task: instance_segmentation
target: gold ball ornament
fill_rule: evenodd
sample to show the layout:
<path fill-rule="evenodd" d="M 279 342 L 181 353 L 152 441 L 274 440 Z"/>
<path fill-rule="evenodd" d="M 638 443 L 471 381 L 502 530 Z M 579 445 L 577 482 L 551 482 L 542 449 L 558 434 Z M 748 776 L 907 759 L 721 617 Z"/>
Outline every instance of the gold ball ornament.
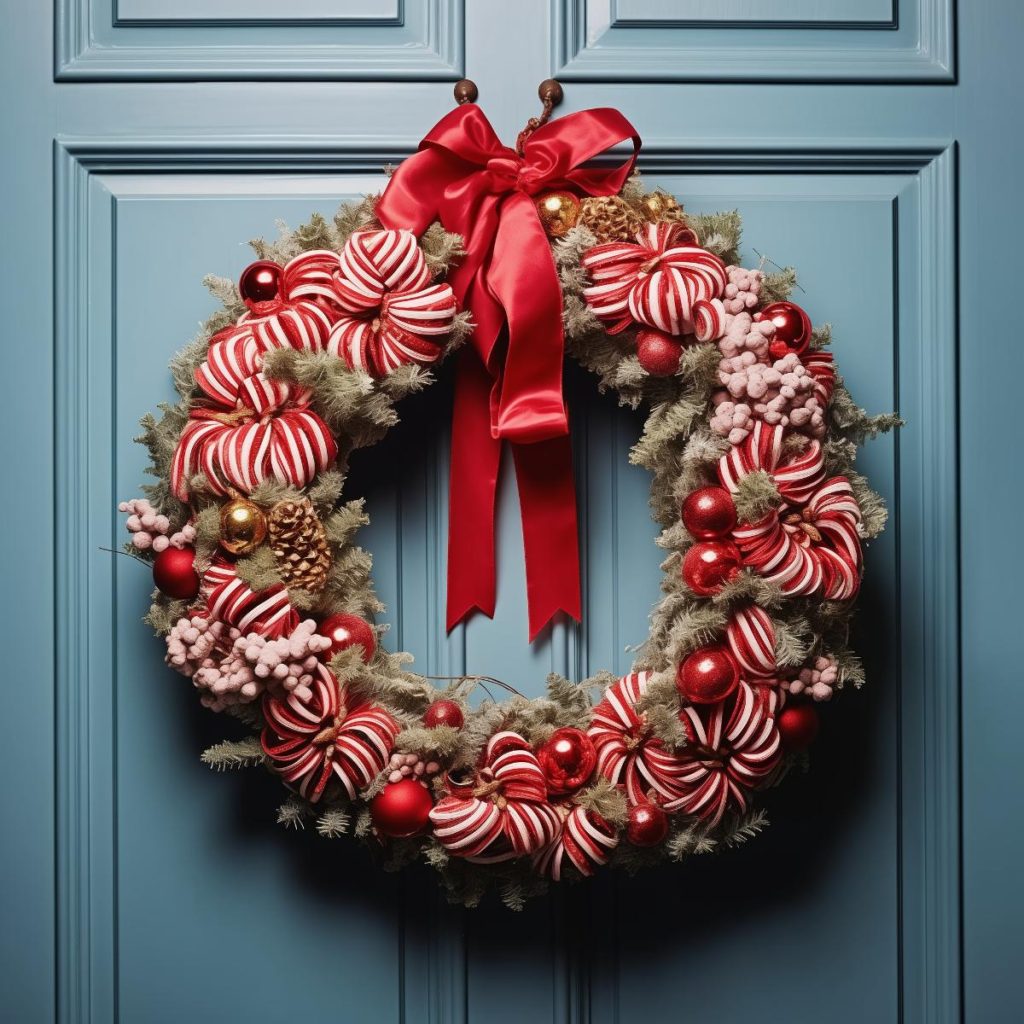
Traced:
<path fill-rule="evenodd" d="M 542 225 L 549 237 L 558 238 L 563 236 L 576 225 L 580 214 L 580 201 L 575 195 L 561 191 L 542 193 L 535 202 Z"/>
<path fill-rule="evenodd" d="M 263 512 L 256 504 L 244 499 L 235 499 L 223 505 L 220 515 L 220 546 L 232 555 L 243 555 L 251 553 L 263 543 L 267 535 L 267 522 Z"/>

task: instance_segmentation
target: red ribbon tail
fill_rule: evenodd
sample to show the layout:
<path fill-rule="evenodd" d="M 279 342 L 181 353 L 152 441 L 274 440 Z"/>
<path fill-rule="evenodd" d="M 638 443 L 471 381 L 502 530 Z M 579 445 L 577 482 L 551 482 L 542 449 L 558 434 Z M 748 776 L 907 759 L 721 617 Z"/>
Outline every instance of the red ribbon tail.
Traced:
<path fill-rule="evenodd" d="M 495 540 L 495 508 L 502 440 L 492 437 L 490 414 L 491 378 L 478 356 L 468 348 L 459 353 L 453 414 L 449 500 L 448 564 L 446 624 L 448 632 L 475 609 L 490 617 L 494 616 L 496 596 Z"/>
<path fill-rule="evenodd" d="M 577 513 L 570 438 L 565 436 L 526 445 L 513 445 L 523 530 L 527 587 L 530 642 L 560 610 L 577 620 L 581 620 L 581 597 Z"/>

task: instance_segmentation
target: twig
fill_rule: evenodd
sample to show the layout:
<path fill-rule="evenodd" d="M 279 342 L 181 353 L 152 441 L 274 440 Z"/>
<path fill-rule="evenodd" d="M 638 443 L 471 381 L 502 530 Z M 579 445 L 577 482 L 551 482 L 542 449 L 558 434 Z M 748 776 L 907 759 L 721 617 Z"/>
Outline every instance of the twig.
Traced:
<path fill-rule="evenodd" d="M 766 263 L 770 264 L 777 269 L 784 272 L 789 268 L 783 267 L 767 256 L 761 253 L 756 249 L 752 249 L 762 262 L 762 266 Z M 800 285 L 798 280 L 795 280 L 795 286 L 806 295 L 806 290 Z"/>
<path fill-rule="evenodd" d="M 150 563 L 136 555 L 126 551 L 117 549 L 112 549 L 101 546 L 99 546 L 99 550 L 109 553 L 123 555 L 136 561 L 147 568 L 151 568 Z"/>

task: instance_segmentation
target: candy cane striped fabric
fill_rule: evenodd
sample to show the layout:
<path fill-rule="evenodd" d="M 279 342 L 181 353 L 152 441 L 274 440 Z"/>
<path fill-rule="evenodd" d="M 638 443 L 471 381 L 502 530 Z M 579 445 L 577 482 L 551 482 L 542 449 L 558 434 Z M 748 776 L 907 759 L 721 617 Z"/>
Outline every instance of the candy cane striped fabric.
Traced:
<path fill-rule="evenodd" d="M 861 513 L 848 480 L 842 476 L 824 480 L 824 459 L 820 444 L 813 440 L 803 451 L 788 455 L 783 452 L 784 428 L 768 427 L 758 420 L 748 438 L 719 459 L 718 475 L 723 485 L 735 494 L 744 475 L 763 469 L 771 475 L 785 504 L 754 523 L 740 523 L 732 535 L 743 556 L 744 563 L 788 595 L 809 595 L 821 592 L 828 599 L 847 600 L 857 595 L 862 559 L 859 531 Z"/>
<path fill-rule="evenodd" d="M 677 336 L 697 332 L 699 340 L 710 340 L 724 333 L 724 307 L 713 303 L 720 299 L 728 282 L 725 266 L 717 256 L 694 245 L 684 243 L 681 225 L 661 223 L 649 225 L 638 235 L 638 244 L 614 242 L 594 247 L 584 255 L 582 263 L 593 283 L 584 290 L 584 298 L 597 317 L 605 322 L 609 333 L 617 333 L 636 322 Z"/>
<path fill-rule="evenodd" d="M 197 473 L 203 473 L 212 492 L 219 495 L 228 494 L 231 488 L 250 494 L 260 482 L 271 479 L 299 488 L 304 487 L 332 464 L 337 455 L 337 446 L 326 423 L 309 409 L 295 408 L 275 415 L 234 423 L 225 423 L 198 409 L 182 434 L 171 465 L 171 482 L 174 493 L 183 501 L 188 500 L 190 479 Z M 252 416 L 260 415 L 257 409 L 251 409 Z"/>
<path fill-rule="evenodd" d="M 303 300 L 314 303 L 326 304 L 326 308 L 336 307 L 337 295 L 334 286 L 334 278 L 340 268 L 339 254 L 332 250 L 309 250 L 296 256 L 285 265 L 282 271 L 281 292 L 287 300 L 294 301 Z"/>
<path fill-rule="evenodd" d="M 264 351 L 281 348 L 289 348 L 306 351 L 321 351 L 332 326 L 332 321 L 323 308 L 309 301 L 299 301 L 294 303 L 274 302 L 272 311 L 261 315 L 254 312 L 244 314 L 238 321 L 238 326 L 250 331 Z"/>
<path fill-rule="evenodd" d="M 407 363 L 425 365 L 437 360 L 442 352 L 440 340 L 451 331 L 453 318 L 457 310 L 454 294 L 448 284 L 437 284 L 415 291 L 389 293 L 384 296 L 372 319 L 353 316 L 342 316 L 335 325 L 327 344 L 327 351 L 344 359 L 350 368 L 363 370 L 375 377 L 380 377 Z"/>
<path fill-rule="evenodd" d="M 811 350 L 801 355 L 801 361 L 814 380 L 815 392 L 823 406 L 827 405 L 831 398 L 835 387 L 835 370 L 832 353 L 824 350 Z"/>
<path fill-rule="evenodd" d="M 661 741 L 648 735 L 647 723 L 635 706 L 649 685 L 651 672 L 639 672 L 622 677 L 608 688 L 603 699 L 595 706 L 591 725 L 588 732 L 597 753 L 597 772 L 614 784 L 623 786 L 630 806 L 647 802 L 652 791 L 661 801 L 678 799 L 684 792 L 681 758 L 665 749 Z"/>
<path fill-rule="evenodd" d="M 778 670 L 775 651 L 775 631 L 770 617 L 760 606 L 748 605 L 735 611 L 726 628 L 727 643 L 740 668 L 744 678 L 775 678 Z"/>
<path fill-rule="evenodd" d="M 236 627 L 244 635 L 255 633 L 274 639 L 294 630 L 299 623 L 299 616 L 290 603 L 287 591 L 281 584 L 256 592 L 237 576 L 234 563 L 222 558 L 216 558 L 202 576 L 201 589 L 210 617 Z"/>
<path fill-rule="evenodd" d="M 306 799 L 315 803 L 321 798 L 332 779 L 340 784 L 351 800 L 383 771 L 392 752 L 400 727 L 397 721 L 381 708 L 368 702 L 358 700 L 321 664 L 308 699 L 304 701 L 294 692 L 284 697 L 264 696 L 263 712 L 266 723 L 261 736 L 262 747 L 277 772 Z"/>
<path fill-rule="evenodd" d="M 713 825 L 717 825 L 730 808 L 740 813 L 746 810 L 748 792 L 776 768 L 781 752 L 781 741 L 771 710 L 771 698 L 761 699 L 744 680 L 739 687 L 733 698 L 715 705 L 683 708 L 679 716 L 687 734 L 689 755 L 684 758 L 683 777 L 686 793 L 663 804 L 665 810 L 695 815 Z"/>
<path fill-rule="evenodd" d="M 479 863 L 498 862 L 532 854 L 553 842 L 559 833 L 561 822 L 558 811 L 546 801 L 547 789 L 543 772 L 535 753 L 525 739 L 514 732 L 504 731 L 493 735 L 489 741 L 473 788 L 466 794 L 449 795 L 438 802 L 430 812 L 434 836 L 451 854 Z"/>
<path fill-rule="evenodd" d="M 566 863 L 571 864 L 584 877 L 592 876 L 596 868 L 606 864 L 610 853 L 618 843 L 618 835 L 615 829 L 600 816 L 580 806 L 564 807 L 558 808 L 562 819 L 561 830 L 555 840 L 533 855 L 532 862 L 535 870 L 555 881 L 561 881 Z"/>
<path fill-rule="evenodd" d="M 733 446 L 719 461 L 718 475 L 723 486 L 735 494 L 738 489 L 740 480 L 747 475 L 758 470 L 763 470 L 771 475 L 782 498 L 790 504 L 804 504 L 822 481 L 824 474 L 824 459 L 820 443 L 812 440 L 800 453 L 784 454 L 785 428 L 780 426 L 770 427 L 760 420 L 755 422 L 753 430 L 741 444 Z"/>
<path fill-rule="evenodd" d="M 379 307 L 386 292 L 420 291 L 429 284 L 430 274 L 415 235 L 407 230 L 356 231 L 347 241 L 340 255 L 338 268 L 334 276 L 335 300 L 342 310 L 351 313 L 360 313 Z"/>

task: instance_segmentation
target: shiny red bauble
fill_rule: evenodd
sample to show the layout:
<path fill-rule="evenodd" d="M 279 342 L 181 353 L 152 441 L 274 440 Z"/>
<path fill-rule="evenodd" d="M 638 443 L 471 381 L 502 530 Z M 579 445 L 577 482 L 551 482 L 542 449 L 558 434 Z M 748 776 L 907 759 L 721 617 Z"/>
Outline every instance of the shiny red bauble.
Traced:
<path fill-rule="evenodd" d="M 550 792 L 560 794 L 574 791 L 588 781 L 596 766 L 597 758 L 594 744 L 585 732 L 570 726 L 556 730 L 538 751 L 538 757 Z"/>
<path fill-rule="evenodd" d="M 737 518 L 735 506 L 731 495 L 725 488 L 714 486 L 707 486 L 692 492 L 683 502 L 681 512 L 683 523 L 688 532 L 697 540 L 706 540 L 718 538 L 729 534 L 736 524 Z"/>
<path fill-rule="evenodd" d="M 687 551 L 682 563 L 682 575 L 685 583 L 697 596 L 710 596 L 718 592 L 727 583 L 737 575 L 742 565 L 742 556 L 736 545 L 727 541 L 704 541 L 694 545 Z"/>
<path fill-rule="evenodd" d="M 671 376 L 677 372 L 682 351 L 682 345 L 676 338 L 658 330 L 641 330 L 637 336 L 637 354 L 641 367 L 652 376 Z"/>
<path fill-rule="evenodd" d="M 776 717 L 776 723 L 784 749 L 788 751 L 798 751 L 806 749 L 815 739 L 819 730 L 819 717 L 815 708 L 809 704 L 793 704 L 784 708 Z"/>
<path fill-rule="evenodd" d="M 392 838 L 405 838 L 415 835 L 427 827 L 433 803 L 429 790 L 420 782 L 413 779 L 404 779 L 398 782 L 389 784 L 369 803 L 372 822 L 379 833 Z"/>
<path fill-rule="evenodd" d="M 155 584 L 162 593 L 175 599 L 190 600 L 199 593 L 200 581 L 195 569 L 195 549 L 187 545 L 181 548 L 170 546 L 156 555 L 153 565 L 153 575 Z"/>
<path fill-rule="evenodd" d="M 651 803 L 642 803 L 630 808 L 628 813 L 627 838 L 634 845 L 640 847 L 649 847 L 657 845 L 666 838 L 668 831 L 668 817 L 662 809 Z"/>
<path fill-rule="evenodd" d="M 717 644 L 701 648 L 687 656 L 680 664 L 677 671 L 676 686 L 681 695 L 693 704 L 712 704 L 723 700 L 731 694 L 739 684 L 740 675 L 738 663 L 725 645 Z"/>
<path fill-rule="evenodd" d="M 423 718 L 423 723 L 429 728 L 441 726 L 448 726 L 455 729 L 461 729 L 464 723 L 464 713 L 462 707 L 455 701 L 448 699 L 439 699 L 428 706 Z"/>
<path fill-rule="evenodd" d="M 770 304 L 754 316 L 755 321 L 771 321 L 776 329 L 770 345 L 770 353 L 776 360 L 790 353 L 802 354 L 806 350 L 811 338 L 812 325 L 809 317 L 801 307 L 791 302 L 783 301 Z"/>
<path fill-rule="evenodd" d="M 363 647 L 363 661 L 367 663 L 372 659 L 376 649 L 376 638 L 371 625 L 357 615 L 339 613 L 330 616 L 322 621 L 317 630 L 318 634 L 327 637 L 331 642 L 329 657 L 358 644 Z"/>
<path fill-rule="evenodd" d="M 277 298 L 280 288 L 282 273 L 282 267 L 273 261 L 261 260 L 250 264 L 242 273 L 239 280 L 239 292 L 243 300 L 247 303 L 253 303 L 270 301 Z"/>

